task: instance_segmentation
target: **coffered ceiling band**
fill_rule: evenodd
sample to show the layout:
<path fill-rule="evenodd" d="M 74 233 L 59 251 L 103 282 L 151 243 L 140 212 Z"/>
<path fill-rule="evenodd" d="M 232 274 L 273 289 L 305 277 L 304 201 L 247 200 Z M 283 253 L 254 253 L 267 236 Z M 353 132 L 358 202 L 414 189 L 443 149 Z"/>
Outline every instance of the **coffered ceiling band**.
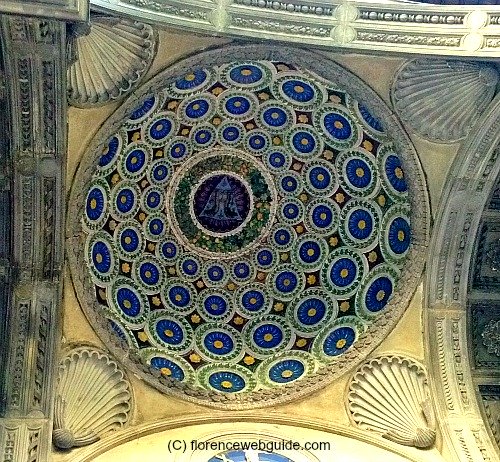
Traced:
<path fill-rule="evenodd" d="M 217 1 L 203 0 L 187 0 L 181 3 L 173 0 L 159 2 L 152 0 L 92 0 L 93 8 L 168 27 L 176 27 L 182 30 L 244 38 L 270 39 L 303 45 L 317 46 L 322 48 L 361 51 L 460 56 L 472 56 L 480 58 L 498 58 L 500 44 L 500 8 L 496 6 L 460 5 L 434 5 L 406 2 L 339 1 L 327 3 L 310 0 L 290 1 L 252 0 Z"/>

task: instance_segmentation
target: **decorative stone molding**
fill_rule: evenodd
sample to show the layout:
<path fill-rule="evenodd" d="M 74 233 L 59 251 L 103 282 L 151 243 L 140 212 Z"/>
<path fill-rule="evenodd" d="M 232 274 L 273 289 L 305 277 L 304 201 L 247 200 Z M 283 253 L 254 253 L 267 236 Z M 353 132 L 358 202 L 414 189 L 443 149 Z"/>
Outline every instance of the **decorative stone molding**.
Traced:
<path fill-rule="evenodd" d="M 434 54 L 457 56 L 493 57 L 498 55 L 500 44 L 500 28 L 497 6 L 434 5 L 394 1 L 348 1 L 320 2 L 309 0 L 295 2 L 264 0 L 246 0 L 205 2 L 186 0 L 180 7 L 177 2 L 170 0 L 159 2 L 155 0 L 92 0 L 92 4 L 101 9 L 142 20 L 152 21 L 167 26 L 175 26 L 196 32 L 212 33 L 217 32 L 242 38 L 273 39 L 288 42 L 332 48 L 344 48 L 352 50 L 372 50 L 397 53 Z"/>
<path fill-rule="evenodd" d="M 500 141 L 500 97 L 498 94 L 475 124 L 456 157 L 450 172 L 438 212 L 429 255 L 428 267 L 425 284 L 424 315 L 426 357 L 429 365 L 430 388 L 440 428 L 447 446 L 452 448 L 451 461 L 499 460 L 499 453 L 488 425 L 482 418 L 481 409 L 471 371 L 471 357 L 474 353 L 468 347 L 468 292 L 470 285 L 469 275 L 473 276 L 471 269 L 476 240 L 480 230 L 483 212 L 496 188 L 500 167 L 499 145 Z"/>
<path fill-rule="evenodd" d="M 13 274 L 2 288 L 2 295 L 7 294 L 1 307 L 2 366 L 3 372 L 0 376 L 2 397 L 6 399 L 1 403 L 0 436 L 0 459 L 21 462 L 45 461 L 49 459 L 52 427 L 53 397 L 55 369 L 54 355 L 59 333 L 61 294 L 60 270 L 63 262 L 63 245 L 61 231 L 64 220 L 66 128 L 66 24 L 62 21 L 10 15 L 0 15 L 0 36 L 5 74 L 9 79 L 3 94 L 6 101 L 8 118 L 4 131 L 9 133 L 9 144 L 2 156 L 3 188 L 10 185 L 7 207 L 2 203 L 3 218 L 9 226 L 4 235 L 9 243 L 8 250 L 1 256 L 7 260 L 5 274 Z M 33 2 L 15 2 L 20 12 L 41 15 L 64 18 L 66 1 L 54 2 Z M 9 1 L 1 3 L 0 10 L 13 5 Z"/>
<path fill-rule="evenodd" d="M 157 44 L 157 34 L 151 26 L 140 22 L 124 19 L 101 17 L 93 17 L 91 25 L 91 29 L 88 35 L 82 35 L 76 39 L 77 61 L 68 70 L 68 100 L 71 105 L 78 107 L 93 107 L 102 105 L 122 98 L 133 90 L 149 69 L 156 54 Z"/>
<path fill-rule="evenodd" d="M 436 435 L 436 423 L 430 400 L 426 374 L 422 366 L 408 358 L 393 356 L 384 356 L 371 360 L 360 367 L 354 375 L 349 385 L 348 400 L 348 407 L 352 419 L 359 427 L 381 433 L 383 437 L 399 444 L 421 448 L 428 448 L 434 444 Z"/>
<path fill-rule="evenodd" d="M 427 139 L 438 142 L 454 142 L 466 137 L 471 128 L 493 98 L 499 78 L 498 70 L 492 65 L 478 62 L 423 59 L 417 59 L 404 64 L 398 72 L 392 85 L 391 98 L 396 111 L 401 119 L 410 130 Z"/>
<path fill-rule="evenodd" d="M 404 460 L 415 462 L 423 462 L 429 456 L 416 454 L 415 449 L 397 444 L 387 440 L 380 440 L 379 436 L 345 424 L 336 424 L 327 419 L 312 419 L 299 413 L 295 415 L 287 415 L 283 413 L 267 413 L 248 411 L 227 411 L 223 413 L 205 412 L 201 410 L 195 414 L 175 416 L 170 416 L 165 419 L 148 422 L 138 426 L 132 426 L 77 451 L 71 456 L 71 462 L 92 462 L 100 456 L 104 459 L 109 451 L 129 442 L 138 440 L 148 436 L 166 441 L 173 441 L 176 429 L 182 430 L 183 435 L 189 434 L 191 438 L 200 442 L 235 441 L 252 441 L 255 437 L 264 440 L 289 440 L 291 435 L 295 435 L 294 440 L 327 441 L 332 437 L 341 440 L 342 451 L 352 451 L 352 447 L 346 441 L 365 443 L 374 447 L 383 448 Z M 327 460 L 349 460 L 349 456 L 343 457 L 345 453 L 340 454 L 339 448 L 333 439 L 329 452 L 323 448 L 310 458 L 312 451 L 300 450 L 293 454 L 294 462 L 317 462 Z M 193 448 L 187 440 L 186 449 L 175 450 L 173 444 L 171 458 L 179 462 L 198 462 L 209 458 L 209 449 L 205 447 Z M 321 437 L 310 438 L 309 430 L 323 432 Z M 438 456 L 435 460 L 443 460 Z M 282 429 L 277 426 L 287 426 Z M 293 456 L 288 451 L 288 457 Z M 300 456 L 306 457 L 305 461 Z"/>
<path fill-rule="evenodd" d="M 105 354 L 95 349 L 87 347 L 82 347 L 72 350 L 63 358 L 59 367 L 59 374 L 54 414 L 53 444 L 60 449 L 69 449 L 73 447 L 84 446 L 98 441 L 100 437 L 121 428 L 126 425 L 130 417 L 132 396 L 131 387 L 124 373 L 115 361 Z"/>
<path fill-rule="evenodd" d="M 0 457 L 3 462 L 44 462 L 48 460 L 48 454 L 50 450 L 50 426 L 48 420 L 44 419 L 20 419 L 13 421 L 6 419 L 0 419 Z"/>
<path fill-rule="evenodd" d="M 494 440 L 500 447 L 500 385 L 487 384 L 483 385 L 479 385 L 479 391 L 482 397 L 485 417 L 489 424 L 491 429 Z"/>
<path fill-rule="evenodd" d="M 63 21 L 85 21 L 89 14 L 89 0 L 57 0 L 53 1 L 41 0 L 32 0 L 20 2 L 16 0 L 3 0 L 0 6 L 0 13 L 6 13 L 10 14 L 43 17 L 50 19 L 55 19 Z"/>

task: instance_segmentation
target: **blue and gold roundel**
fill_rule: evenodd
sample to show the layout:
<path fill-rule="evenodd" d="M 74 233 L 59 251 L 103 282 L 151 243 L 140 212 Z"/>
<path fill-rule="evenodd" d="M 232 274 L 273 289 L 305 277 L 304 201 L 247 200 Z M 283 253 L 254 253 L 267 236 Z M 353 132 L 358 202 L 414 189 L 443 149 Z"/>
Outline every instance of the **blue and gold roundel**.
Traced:
<path fill-rule="evenodd" d="M 304 364 L 300 361 L 295 359 L 290 359 L 286 360 L 283 360 L 273 365 L 269 370 L 268 374 L 271 381 L 278 383 L 288 383 L 298 379 L 304 374 L 305 370 Z"/>
<path fill-rule="evenodd" d="M 118 272 L 118 257 L 115 253 L 114 245 L 110 238 L 110 236 L 103 232 L 98 232 L 93 235 L 88 237 L 86 245 L 86 258 L 91 270 L 91 275 L 95 282 L 100 285 L 111 282 Z"/>
<path fill-rule="evenodd" d="M 183 354 L 191 349 L 194 339 L 194 335 L 192 327 L 184 318 L 172 315 L 166 310 L 153 310 L 150 315 L 146 328 L 152 343 L 157 347 L 164 349 L 167 352 L 174 352 L 179 354 Z"/>
<path fill-rule="evenodd" d="M 315 197 L 323 197 L 328 198 L 334 190 L 338 188 L 337 176 L 335 172 L 328 163 L 320 161 L 313 161 L 307 163 L 304 167 L 303 176 L 304 174 L 304 184 L 307 191 Z"/>
<path fill-rule="evenodd" d="M 156 356 L 150 359 L 150 365 L 154 368 L 159 370 L 163 376 L 169 377 L 175 380 L 182 382 L 185 378 L 185 374 L 183 369 L 176 361 L 162 357 Z"/>
<path fill-rule="evenodd" d="M 140 357 L 144 362 L 147 365 L 159 371 L 161 378 L 173 380 L 187 384 L 191 384 L 194 380 L 194 371 L 192 366 L 183 358 L 171 353 L 165 353 L 159 348 L 148 348 L 140 349 Z"/>
<path fill-rule="evenodd" d="M 192 149 L 190 144 L 182 137 L 174 137 L 168 144 L 165 148 L 165 152 L 169 161 L 173 163 L 179 163 L 188 158 L 191 153 Z"/>
<path fill-rule="evenodd" d="M 179 274 L 182 278 L 191 281 L 195 280 L 199 278 L 201 274 L 201 263 L 199 258 L 194 255 L 190 254 L 185 254 L 177 263 L 176 267 Z"/>
<path fill-rule="evenodd" d="M 123 144 L 122 138 L 120 134 L 116 134 L 107 140 L 101 152 L 98 163 L 98 170 L 102 173 L 100 174 L 105 174 L 113 170 L 117 160 L 122 148 Z"/>
<path fill-rule="evenodd" d="M 321 276 L 323 284 L 330 289 L 333 294 L 340 296 L 348 296 L 353 294 L 358 286 L 367 269 L 368 263 L 365 258 L 361 254 L 346 247 L 343 247 L 336 250 L 329 255 L 321 269 Z"/>
<path fill-rule="evenodd" d="M 296 125 L 290 129 L 286 135 L 287 146 L 293 156 L 301 160 L 308 160 L 313 158 L 323 150 L 323 142 L 315 130 L 307 125 Z"/>
<path fill-rule="evenodd" d="M 143 291 L 148 294 L 157 294 L 165 281 L 165 275 L 163 266 L 160 260 L 153 256 L 144 255 L 144 256 L 138 258 L 133 267 L 133 279 L 139 284 Z"/>
<path fill-rule="evenodd" d="M 306 221 L 311 230 L 316 234 L 325 235 L 333 234 L 336 230 L 338 225 L 340 210 L 338 204 L 333 200 L 326 198 L 323 199 L 319 198 L 309 202 L 306 211 Z"/>
<path fill-rule="evenodd" d="M 230 146 L 238 145 L 241 141 L 246 132 L 244 126 L 238 122 L 234 121 L 227 121 L 219 126 L 218 131 L 218 139 L 220 144 Z"/>
<path fill-rule="evenodd" d="M 207 149 L 213 146 L 216 142 L 216 131 L 213 126 L 208 124 L 203 124 L 205 125 L 200 125 L 192 131 L 191 135 L 191 139 L 193 144 L 195 148 L 200 149 Z"/>
<path fill-rule="evenodd" d="M 230 293 L 223 289 L 209 289 L 201 293 L 198 302 L 198 311 L 201 317 L 207 321 L 227 322 L 231 319 L 234 313 L 233 303 L 233 299 Z"/>
<path fill-rule="evenodd" d="M 143 122 L 157 109 L 160 104 L 162 99 L 161 95 L 149 95 L 143 99 L 141 103 L 132 111 L 129 117 L 126 121 L 124 125 L 129 128 L 133 128 L 140 127 Z"/>
<path fill-rule="evenodd" d="M 207 360 L 213 360 L 219 362 L 237 362 L 243 356 L 243 343 L 240 334 L 236 329 L 221 323 L 207 323 L 196 330 L 196 347 L 199 354 Z"/>
<path fill-rule="evenodd" d="M 95 230 L 100 228 L 107 218 L 108 201 L 110 192 L 107 183 L 99 180 L 92 184 L 87 194 L 84 219 L 85 226 L 90 230 Z"/>
<path fill-rule="evenodd" d="M 272 87 L 274 95 L 277 99 L 281 100 L 285 103 L 290 104 L 297 109 L 308 110 L 320 105 L 326 100 L 326 92 L 314 81 L 304 76 L 299 76 L 291 72 L 285 73 L 275 79 Z"/>
<path fill-rule="evenodd" d="M 275 102 L 271 102 L 262 104 L 259 113 L 259 120 L 263 127 L 273 133 L 279 133 L 289 128 L 295 121 L 295 114 L 285 105 L 279 104 Z"/>
<path fill-rule="evenodd" d="M 271 307 L 271 298 L 269 292 L 265 286 L 257 283 L 245 285 L 239 288 L 235 295 L 235 306 L 237 311 L 242 315 L 249 318 L 267 313 Z"/>
<path fill-rule="evenodd" d="M 272 73 L 272 69 L 267 63 L 260 61 L 249 61 L 244 63 L 239 63 L 221 66 L 220 73 L 222 83 L 226 86 L 243 90 L 251 90 L 256 91 L 268 86 L 271 80 Z"/>
<path fill-rule="evenodd" d="M 273 315 L 265 315 L 253 319 L 246 324 L 243 331 L 243 335 L 246 346 L 251 352 L 253 356 L 262 358 L 271 356 L 279 351 L 286 349 L 292 339 L 292 332 L 290 328 L 286 323 L 283 318 Z"/>
<path fill-rule="evenodd" d="M 238 364 L 230 365 L 208 364 L 197 370 L 198 381 L 206 388 L 218 392 L 230 394 L 252 391 L 256 387 L 257 382 L 252 373 L 246 368 Z"/>
<path fill-rule="evenodd" d="M 357 342 L 367 329 L 375 329 L 401 305 L 398 282 L 420 237 L 411 234 L 413 225 L 410 203 L 412 164 L 388 124 L 377 98 L 366 90 L 353 92 L 341 86 L 357 79 L 339 78 L 333 83 L 298 64 L 257 59 L 229 60 L 218 66 L 204 59 L 171 69 L 162 82 L 153 79 L 150 91 L 126 107 L 134 108 L 121 124 L 111 122 L 104 127 L 117 127 L 96 140 L 93 156 L 93 173 L 79 193 L 81 226 L 72 236 L 82 236 L 85 263 L 90 277 L 82 278 L 95 298 L 92 319 L 104 316 L 114 340 L 128 345 L 130 356 L 140 362 L 151 383 L 218 404 L 241 402 L 246 407 L 253 392 L 272 397 L 271 388 L 291 389 L 307 385 L 314 374 L 327 376 L 337 358 L 356 356 L 358 347 L 365 351 L 369 342 Z"/>
<path fill-rule="evenodd" d="M 172 170 L 171 164 L 167 161 L 162 159 L 158 159 L 153 162 L 148 170 L 148 181 L 154 185 L 161 186 L 165 184 L 169 181 Z"/>
<path fill-rule="evenodd" d="M 163 291 L 162 296 L 165 306 L 169 306 L 172 312 L 185 314 L 194 310 L 197 302 L 197 296 L 196 292 L 192 286 L 181 279 L 173 278 L 168 278 Z"/>
<path fill-rule="evenodd" d="M 167 111 L 156 115 L 147 125 L 143 127 L 143 139 L 145 139 L 153 146 L 159 146 L 163 145 L 171 138 L 175 135 L 178 129 L 178 122 L 174 113 Z"/>
<path fill-rule="evenodd" d="M 290 305 L 290 309 L 287 313 L 288 320 L 299 334 L 304 337 L 312 337 L 322 328 L 325 322 L 329 322 L 335 319 L 338 313 L 338 304 L 336 300 L 327 293 L 324 289 L 310 288 L 297 296 Z"/>
<path fill-rule="evenodd" d="M 373 155 L 363 149 L 358 149 L 343 152 L 337 157 L 336 162 L 337 171 L 342 173 L 339 176 L 342 186 L 352 197 L 363 198 L 373 197 L 380 189 L 379 180 L 379 175 L 375 163 L 373 159 Z"/>
<path fill-rule="evenodd" d="M 305 377 L 314 371 L 315 367 L 315 360 L 309 353 L 301 351 L 296 351 L 292 352 L 285 352 L 264 360 L 260 365 L 257 371 L 260 380 L 268 386 L 278 386 L 287 384 L 298 380 Z"/>
<path fill-rule="evenodd" d="M 132 328 L 142 327 L 146 323 L 150 310 L 147 299 L 140 289 L 129 279 L 121 277 L 115 280 L 111 288 L 108 292 L 108 303 L 119 315 L 126 325 Z"/>
<path fill-rule="evenodd" d="M 404 260 L 411 246 L 411 232 L 409 214 L 409 207 L 396 204 L 389 208 L 383 219 L 380 240 L 381 250 L 383 255 L 386 260 L 395 262 Z"/>
<path fill-rule="evenodd" d="M 303 289 L 305 279 L 303 274 L 295 265 L 289 264 L 282 264 L 284 265 L 279 265 L 269 274 L 269 286 L 275 297 L 282 300 L 288 300 L 292 298 Z"/>
<path fill-rule="evenodd" d="M 345 224 L 340 229 L 340 234 L 344 242 L 354 248 L 366 251 L 374 247 L 377 243 L 380 218 L 379 208 L 374 206 L 371 202 L 359 200 L 351 200 L 345 206 L 341 213 L 341 221 Z"/>
<path fill-rule="evenodd" d="M 315 339 L 313 345 L 313 352 L 316 357 L 326 361 L 330 361 L 334 360 L 343 354 L 352 347 L 359 337 L 364 332 L 365 327 L 361 321 L 355 316 L 344 316 L 324 326 Z"/>
<path fill-rule="evenodd" d="M 313 234 L 306 233 L 299 238 L 292 249 L 292 261 L 299 267 L 307 271 L 314 271 L 320 269 L 326 257 L 328 256 L 329 250 L 327 243 L 322 239 L 317 237 Z"/>
<path fill-rule="evenodd" d="M 203 90 L 211 84 L 214 80 L 214 74 L 212 69 L 196 69 L 177 79 L 170 87 L 171 92 L 184 96 L 190 95 Z"/>
<path fill-rule="evenodd" d="M 167 265 L 171 265 L 175 263 L 182 255 L 182 251 L 180 247 L 176 241 L 172 239 L 168 238 L 161 241 L 156 247 L 156 256 L 163 260 Z"/>
<path fill-rule="evenodd" d="M 131 220 L 120 223 L 116 228 L 114 234 L 115 241 L 117 242 L 117 251 L 121 258 L 128 259 L 132 259 L 141 254 L 144 248 L 144 240 L 142 231 L 134 220 Z"/>

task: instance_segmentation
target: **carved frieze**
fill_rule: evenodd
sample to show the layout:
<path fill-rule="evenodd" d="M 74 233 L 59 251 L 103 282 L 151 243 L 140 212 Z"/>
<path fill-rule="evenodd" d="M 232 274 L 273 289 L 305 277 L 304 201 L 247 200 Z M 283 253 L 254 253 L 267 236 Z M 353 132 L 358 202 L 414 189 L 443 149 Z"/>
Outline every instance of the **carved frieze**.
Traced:
<path fill-rule="evenodd" d="M 66 53 L 65 24 L 59 21 L 9 15 L 2 15 L 0 19 L 0 34 L 5 72 L 9 80 L 2 94 L 8 109 L 3 112 L 5 131 L 10 134 L 8 146 L 1 141 L 2 166 L 1 189 L 7 192 L 8 207 L 2 206 L 7 234 L 11 233 L 13 239 L 7 239 L 8 248 L 2 248 L 2 275 L 11 275 L 2 291 L 6 295 L 2 304 L 9 313 L 1 328 L 2 339 L 1 350 L 5 374 L 0 374 L 3 419 L 0 419 L 0 459 L 18 462 L 32 462 L 48 460 L 50 448 L 51 421 L 53 404 L 54 354 L 58 325 L 61 291 L 59 272 L 63 258 L 61 227 L 64 217 L 64 189 L 66 141 Z M 0 11 L 9 6 L 9 1 L 0 4 Z M 16 2 L 22 10 L 28 4 Z M 43 8 L 36 12 L 43 15 Z"/>
<path fill-rule="evenodd" d="M 243 38 L 267 39 L 271 37 L 287 42 L 296 43 L 299 35 L 301 45 L 313 45 L 332 48 L 341 47 L 353 50 L 372 50 L 408 53 L 492 57 L 497 56 L 500 43 L 500 26 L 495 6 L 474 10 L 474 5 L 457 7 L 438 5 L 429 6 L 411 2 L 374 2 L 360 1 L 310 2 L 305 0 L 296 2 L 264 0 L 237 0 L 233 2 L 200 2 L 196 0 L 186 0 L 180 7 L 177 2 L 150 0 L 93 0 L 93 4 L 104 10 L 129 14 L 138 20 L 142 17 L 167 26 L 176 26 L 205 33 L 223 32 Z"/>
<path fill-rule="evenodd" d="M 494 354 L 500 357 L 500 320 L 495 321 L 491 320 L 485 325 L 484 329 L 481 334 L 483 340 L 483 344 L 487 349 L 488 353 Z"/>
<path fill-rule="evenodd" d="M 474 354 L 474 364 L 476 368 L 493 370 L 494 369 L 500 367 L 500 342 L 499 338 L 500 310 L 500 302 L 490 301 L 483 301 L 479 302 L 471 302 L 470 307 L 470 336 L 472 347 Z"/>
<path fill-rule="evenodd" d="M 2 0 L 0 7 L 0 13 L 6 13 L 20 15 L 43 17 L 65 21 L 83 21 L 88 17 L 89 11 L 89 0 L 27 0 L 21 2 L 18 0 Z"/>
<path fill-rule="evenodd" d="M 43 462 L 47 460 L 45 455 L 49 453 L 50 443 L 49 439 L 50 431 L 48 421 L 43 419 L 21 419 L 14 421 L 0 418 L 0 459 L 3 462 Z"/>
<path fill-rule="evenodd" d="M 479 391 L 483 400 L 484 412 L 492 434 L 495 441 L 500 449 L 500 385 L 488 384 L 479 385 Z"/>
<path fill-rule="evenodd" d="M 500 221 L 494 221 L 486 220 L 481 226 L 477 240 L 477 250 L 475 258 L 474 271 L 472 282 L 472 289 L 486 291 L 500 289 Z"/>

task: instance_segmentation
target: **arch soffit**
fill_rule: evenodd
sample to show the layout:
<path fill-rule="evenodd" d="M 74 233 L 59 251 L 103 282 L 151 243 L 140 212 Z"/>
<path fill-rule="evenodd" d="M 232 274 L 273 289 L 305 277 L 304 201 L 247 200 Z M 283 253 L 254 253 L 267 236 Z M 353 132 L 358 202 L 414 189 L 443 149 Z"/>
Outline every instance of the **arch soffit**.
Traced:
<path fill-rule="evenodd" d="M 473 129 L 457 155 L 448 176 L 435 224 L 428 256 L 424 295 L 424 320 L 426 357 L 429 365 L 432 395 L 445 442 L 451 450 L 453 459 L 462 461 L 495 460 L 498 456 L 497 449 L 489 438 L 487 426 L 482 419 L 472 379 L 469 360 L 471 353 L 467 345 L 467 293 L 475 243 L 475 238 L 479 231 L 483 211 L 495 187 L 500 170 L 500 95 L 497 95 Z"/>
<path fill-rule="evenodd" d="M 357 441 L 383 450 L 412 462 L 422 462 L 427 461 L 442 462 L 443 460 L 436 451 L 431 454 L 423 453 L 417 449 L 399 445 L 362 430 L 316 419 L 307 419 L 301 416 L 277 415 L 265 415 L 248 411 L 243 413 L 227 411 L 222 414 L 202 413 L 195 415 L 171 417 L 160 421 L 146 423 L 136 427 L 131 427 L 82 449 L 77 453 L 71 453 L 71 458 L 63 460 L 74 462 L 90 462 L 102 455 L 130 441 L 134 441 L 152 435 L 188 428 L 192 428 L 193 439 L 208 441 L 221 441 L 221 437 L 226 441 L 232 440 L 245 441 L 251 441 L 257 434 L 265 440 L 275 440 L 280 437 L 286 439 L 291 439 L 287 431 L 286 435 L 282 433 L 273 431 L 271 436 L 268 425 L 272 424 L 272 428 L 279 426 L 285 429 L 308 430 L 321 432 L 327 440 L 329 434 L 332 438 L 332 442 L 337 437 L 347 438 L 355 442 Z M 199 461 L 200 452 L 192 452 L 186 451 L 186 458 L 181 457 L 180 462 L 194 460 Z M 258 428 L 259 424 L 265 426 L 269 431 L 262 433 Z M 235 429 L 220 428 L 224 424 L 233 424 Z M 209 424 L 209 429 L 201 427 Z"/>

